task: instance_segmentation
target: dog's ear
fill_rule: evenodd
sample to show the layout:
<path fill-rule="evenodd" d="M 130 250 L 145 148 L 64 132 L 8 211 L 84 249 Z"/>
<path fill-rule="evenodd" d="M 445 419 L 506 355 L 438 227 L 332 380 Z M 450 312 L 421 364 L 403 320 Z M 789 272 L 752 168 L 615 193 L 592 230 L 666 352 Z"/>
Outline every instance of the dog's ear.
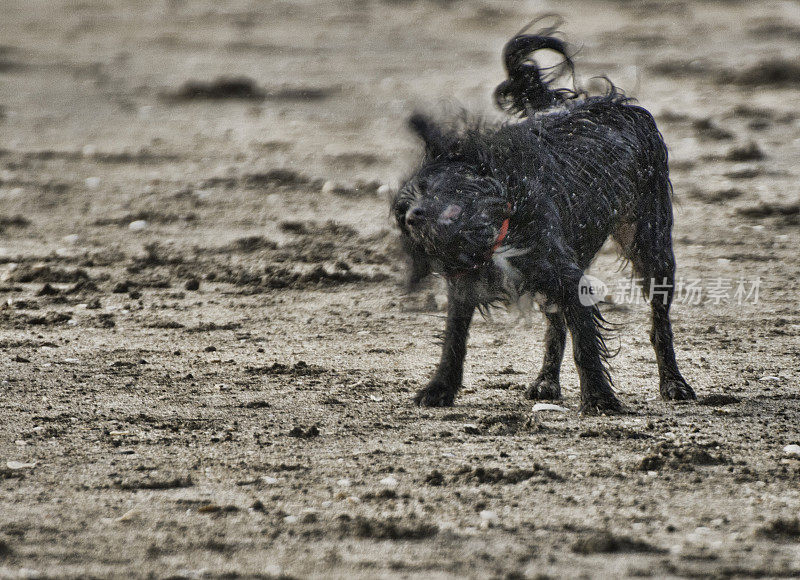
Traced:
<path fill-rule="evenodd" d="M 419 289 L 421 283 L 431 272 L 431 265 L 426 255 L 419 253 L 411 256 L 409 267 L 407 283 L 407 292 L 414 292 Z"/>
<path fill-rule="evenodd" d="M 418 247 L 405 237 L 403 239 L 403 247 L 408 257 L 408 275 L 406 283 L 406 289 L 409 293 L 414 292 L 419 289 L 420 284 L 431 272 L 431 264 L 426 254 Z"/>
<path fill-rule="evenodd" d="M 412 115 L 408 121 L 408 125 L 412 132 L 421 138 L 425 144 L 427 153 L 434 157 L 438 156 L 444 153 L 451 147 L 454 140 L 452 136 L 442 130 L 442 128 L 428 116 L 418 112 Z"/>

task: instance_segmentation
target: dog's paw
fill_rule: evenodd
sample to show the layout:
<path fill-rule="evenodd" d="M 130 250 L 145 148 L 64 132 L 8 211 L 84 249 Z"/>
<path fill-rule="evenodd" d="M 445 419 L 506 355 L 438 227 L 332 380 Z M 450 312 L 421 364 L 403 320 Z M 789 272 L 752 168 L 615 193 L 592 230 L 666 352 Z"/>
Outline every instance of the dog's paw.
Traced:
<path fill-rule="evenodd" d="M 525 391 L 525 398 L 533 400 L 557 400 L 561 399 L 561 391 L 559 381 L 540 377 L 535 380 Z"/>
<path fill-rule="evenodd" d="M 679 401 L 686 400 L 696 400 L 696 395 L 693 389 L 682 379 L 663 380 L 660 385 L 660 392 L 662 399 L 667 400 Z"/>
<path fill-rule="evenodd" d="M 586 415 L 609 414 L 619 414 L 627 412 L 622 403 L 612 394 L 608 395 L 598 396 L 587 398 L 582 400 L 580 409 L 580 413 Z"/>
<path fill-rule="evenodd" d="M 445 385 L 437 381 L 432 381 L 429 385 L 419 391 L 414 398 L 414 402 L 417 406 L 424 407 L 449 407 L 453 405 L 455 397 L 455 390 L 449 388 Z"/>

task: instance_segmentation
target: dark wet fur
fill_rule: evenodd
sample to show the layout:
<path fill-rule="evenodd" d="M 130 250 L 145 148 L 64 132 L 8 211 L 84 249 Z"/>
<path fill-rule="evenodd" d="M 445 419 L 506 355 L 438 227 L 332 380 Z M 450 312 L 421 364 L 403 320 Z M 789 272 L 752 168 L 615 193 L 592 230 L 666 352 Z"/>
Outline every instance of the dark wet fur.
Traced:
<path fill-rule="evenodd" d="M 545 359 L 540 373 L 526 393 L 529 398 L 560 399 L 559 373 L 568 328 L 580 377 L 583 412 L 620 411 L 608 369 L 603 317 L 597 307 L 580 305 L 578 287 L 581 276 L 609 236 L 616 238 L 639 278 L 658 281 L 660 293 L 651 300 L 653 323 L 651 338 L 658 359 L 661 395 L 665 399 L 694 399 L 694 392 L 682 377 L 675 361 L 669 317 L 675 267 L 672 246 L 672 187 L 668 175 L 667 150 L 652 116 L 609 84 L 607 95 L 588 96 L 578 90 L 551 88 L 551 78 L 532 60 L 532 53 L 545 48 L 563 54 L 567 71 L 573 69 L 567 46 L 562 40 L 541 34 L 518 34 L 505 46 L 504 59 L 509 77 L 495 91 L 496 104 L 518 120 L 496 125 L 463 118 L 443 124 L 418 113 L 410 119 L 410 127 L 424 140 L 426 149 L 423 162 L 394 199 L 393 208 L 411 263 L 411 286 L 433 271 L 448 278 L 449 308 L 441 360 L 433 379 L 415 398 L 423 406 L 451 406 L 461 384 L 468 329 L 475 309 L 530 293 L 542 297 L 548 322 Z M 491 251 L 506 217 L 509 221 L 508 234 L 495 252 Z"/>

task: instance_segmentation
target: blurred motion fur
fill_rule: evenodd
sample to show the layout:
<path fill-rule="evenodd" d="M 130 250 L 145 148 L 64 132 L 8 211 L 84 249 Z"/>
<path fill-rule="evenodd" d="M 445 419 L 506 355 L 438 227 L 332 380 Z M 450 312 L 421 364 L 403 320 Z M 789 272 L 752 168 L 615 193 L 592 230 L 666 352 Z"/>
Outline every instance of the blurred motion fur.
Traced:
<path fill-rule="evenodd" d="M 605 95 L 591 96 L 581 90 L 551 87 L 556 79 L 575 73 L 567 45 L 549 29 L 531 35 L 522 31 L 507 43 L 502 54 L 508 78 L 495 89 L 495 103 L 510 116 L 503 124 L 463 116 L 443 123 L 417 112 L 408 123 L 425 144 L 423 162 L 396 194 L 391 206 L 411 263 L 410 283 L 413 287 L 431 272 L 445 276 L 448 286 L 448 312 L 441 360 L 430 383 L 418 392 L 414 401 L 421 406 L 451 406 L 461 385 L 468 330 L 475 310 L 502 303 L 509 304 L 528 294 L 537 298 L 547 319 L 544 362 L 538 375 L 525 393 L 528 399 L 560 399 L 561 393 L 559 377 L 568 329 L 580 380 L 581 412 L 588 413 L 621 411 L 608 368 L 609 352 L 604 337 L 607 326 L 596 304 L 584 305 L 578 296 L 582 275 L 607 239 L 612 237 L 644 283 L 643 292 L 650 301 L 652 313 L 651 340 L 657 356 L 661 397 L 667 400 L 695 399 L 695 394 L 680 373 L 675 358 L 669 312 L 673 296 L 675 263 L 672 247 L 672 186 L 669 178 L 666 146 L 651 114 L 628 99 L 610 83 Z M 556 51 L 563 59 L 559 65 L 545 69 L 532 56 L 540 50 Z"/>

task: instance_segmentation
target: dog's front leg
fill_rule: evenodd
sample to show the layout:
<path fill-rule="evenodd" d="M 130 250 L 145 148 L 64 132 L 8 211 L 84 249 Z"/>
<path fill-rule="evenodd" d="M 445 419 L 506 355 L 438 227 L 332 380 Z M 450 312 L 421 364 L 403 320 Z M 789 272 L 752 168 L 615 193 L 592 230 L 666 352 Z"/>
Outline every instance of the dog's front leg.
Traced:
<path fill-rule="evenodd" d="M 418 392 L 415 398 L 415 403 L 420 406 L 433 407 L 452 406 L 456 394 L 462 383 L 464 361 L 469 327 L 476 307 L 466 280 L 450 280 L 448 284 L 448 312 L 441 360 L 433 377 L 427 386 Z"/>

